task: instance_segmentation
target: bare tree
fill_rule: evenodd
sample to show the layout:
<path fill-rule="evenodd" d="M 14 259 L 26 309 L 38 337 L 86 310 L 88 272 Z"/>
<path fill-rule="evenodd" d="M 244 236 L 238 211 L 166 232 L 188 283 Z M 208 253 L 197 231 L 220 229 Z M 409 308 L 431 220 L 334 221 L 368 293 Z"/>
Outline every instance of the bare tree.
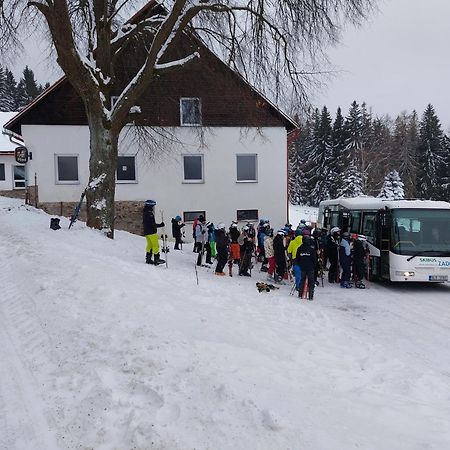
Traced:
<path fill-rule="evenodd" d="M 131 12 L 140 4 L 138 0 L 0 0 L 0 48 L 5 49 L 18 40 L 22 27 L 32 24 L 34 28 L 47 30 L 57 55 L 57 61 L 68 80 L 83 100 L 90 130 L 90 178 L 87 194 L 87 225 L 104 231 L 113 238 L 115 179 L 119 133 L 138 111 L 134 106 L 157 74 L 180 67 L 199 57 L 199 52 L 190 50 L 181 57 L 170 57 L 178 39 L 183 35 L 193 36 L 218 53 L 220 57 L 248 80 L 260 87 L 272 87 L 271 96 L 279 99 L 283 88 L 288 86 L 301 102 L 306 100 L 308 83 L 313 82 L 317 69 L 317 56 L 323 44 L 336 42 L 342 25 L 348 21 L 359 23 L 373 8 L 374 0 L 152 0 L 130 19 Z M 119 61 L 126 52 L 140 48 L 143 56 L 125 86 L 119 83 L 116 73 Z M 111 106 L 112 92 L 120 92 L 117 101 Z"/>

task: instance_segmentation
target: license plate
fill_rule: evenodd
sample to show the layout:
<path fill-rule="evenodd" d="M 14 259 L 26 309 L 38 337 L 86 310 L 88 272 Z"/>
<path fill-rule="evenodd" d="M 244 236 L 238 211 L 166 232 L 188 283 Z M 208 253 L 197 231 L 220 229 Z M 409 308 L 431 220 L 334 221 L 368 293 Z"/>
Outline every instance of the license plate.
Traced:
<path fill-rule="evenodd" d="M 429 277 L 429 281 L 434 281 L 443 282 L 448 281 L 448 276 L 446 275 L 430 275 Z"/>

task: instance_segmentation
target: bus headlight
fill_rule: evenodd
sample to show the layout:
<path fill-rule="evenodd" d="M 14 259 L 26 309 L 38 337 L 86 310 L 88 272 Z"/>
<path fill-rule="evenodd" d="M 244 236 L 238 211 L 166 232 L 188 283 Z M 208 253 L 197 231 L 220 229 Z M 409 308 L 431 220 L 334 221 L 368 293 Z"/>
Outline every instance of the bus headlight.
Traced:
<path fill-rule="evenodd" d="M 408 277 L 412 277 L 416 274 L 414 272 L 402 271 L 397 271 L 395 272 L 396 276 Z"/>

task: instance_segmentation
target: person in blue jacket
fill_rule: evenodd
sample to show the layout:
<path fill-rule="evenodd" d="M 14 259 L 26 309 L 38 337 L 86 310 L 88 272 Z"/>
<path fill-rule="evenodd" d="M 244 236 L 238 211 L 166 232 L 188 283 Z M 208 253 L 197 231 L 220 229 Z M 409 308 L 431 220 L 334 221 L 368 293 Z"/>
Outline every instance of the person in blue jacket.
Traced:
<path fill-rule="evenodd" d="M 351 272 L 351 266 L 352 262 L 350 242 L 350 235 L 347 231 L 342 234 L 342 237 L 339 248 L 339 262 L 342 269 L 341 282 L 340 284 L 342 288 L 351 288 L 352 286 L 350 282 Z"/>

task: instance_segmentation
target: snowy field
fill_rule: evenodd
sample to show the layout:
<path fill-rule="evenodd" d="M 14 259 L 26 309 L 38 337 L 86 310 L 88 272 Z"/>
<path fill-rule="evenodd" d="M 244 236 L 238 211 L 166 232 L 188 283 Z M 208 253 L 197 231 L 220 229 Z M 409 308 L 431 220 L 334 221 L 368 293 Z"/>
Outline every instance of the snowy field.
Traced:
<path fill-rule="evenodd" d="M 255 269 L 251 278 L 215 277 L 210 269 L 200 267 L 197 287 L 191 245 L 186 245 L 183 252 L 169 253 L 169 268 L 144 265 L 145 238 L 119 231 L 114 242 L 78 222 L 68 231 L 68 219 L 62 219 L 62 230 L 49 230 L 50 217 L 15 200 L 0 198 L 0 450 L 107 449 L 231 450 L 324 449 L 424 450 L 450 448 L 450 285 L 370 285 L 367 290 L 345 290 L 326 284 L 318 289 L 313 303 L 289 296 L 290 286 L 283 286 L 277 291 L 259 294 L 254 283 L 265 278 Z"/>
<path fill-rule="evenodd" d="M 304 219 L 308 223 L 316 223 L 318 218 L 318 208 L 306 206 L 298 205 L 290 205 L 289 210 L 289 220 L 291 224 L 292 224 L 294 228 L 299 224 L 300 220 Z"/>

